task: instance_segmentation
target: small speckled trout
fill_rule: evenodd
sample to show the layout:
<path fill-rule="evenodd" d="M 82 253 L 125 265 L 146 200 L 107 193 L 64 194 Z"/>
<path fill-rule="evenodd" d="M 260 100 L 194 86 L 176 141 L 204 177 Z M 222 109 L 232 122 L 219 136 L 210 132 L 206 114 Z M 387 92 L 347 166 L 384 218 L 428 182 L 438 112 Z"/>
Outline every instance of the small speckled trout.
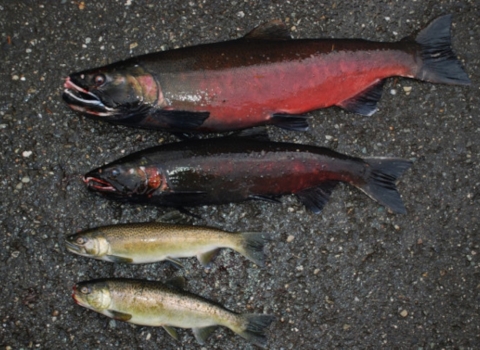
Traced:
<path fill-rule="evenodd" d="M 238 314 L 206 299 L 183 290 L 184 278 L 180 278 L 165 284 L 154 281 L 127 279 L 103 279 L 81 282 L 74 286 L 72 296 L 77 304 L 112 318 L 140 325 L 151 326 L 162 326 L 173 338 L 178 339 L 178 335 L 174 327 L 185 328 L 193 328 L 193 332 L 198 342 L 202 345 L 217 326 L 225 326 L 252 343 L 265 348 L 267 341 L 264 331 L 274 320 L 273 316 L 261 314 Z"/>
<path fill-rule="evenodd" d="M 137 223 L 106 226 L 87 230 L 68 236 L 65 241 L 67 249 L 71 252 L 79 255 L 112 262 L 133 264 L 150 263 L 167 260 L 181 266 L 177 258 L 182 258 L 196 256 L 203 265 L 207 265 L 221 248 L 228 248 L 233 249 L 260 266 L 264 266 L 265 258 L 263 251 L 264 244 L 269 240 L 267 234 L 254 232 L 232 233 L 211 227 L 158 223 Z"/>

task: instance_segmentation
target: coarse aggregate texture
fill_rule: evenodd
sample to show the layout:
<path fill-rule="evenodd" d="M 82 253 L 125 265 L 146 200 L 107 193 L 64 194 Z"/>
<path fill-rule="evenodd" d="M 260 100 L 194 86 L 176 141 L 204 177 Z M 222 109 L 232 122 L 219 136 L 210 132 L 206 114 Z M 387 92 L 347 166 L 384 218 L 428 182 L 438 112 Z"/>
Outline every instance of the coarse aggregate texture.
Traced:
<path fill-rule="evenodd" d="M 149 0 L 91 1 L 27 1 L 0 1 L 0 165 L 1 169 L 0 252 L 0 348 L 7 349 L 251 349 L 256 348 L 223 327 L 215 332 L 204 347 L 196 343 L 190 330 L 179 330 L 180 341 L 173 340 L 163 329 L 137 326 L 110 319 L 74 304 L 70 296 L 74 282 L 103 277 L 124 277 L 166 280 L 174 276 L 186 276 L 188 290 L 216 301 L 235 311 L 269 313 L 278 317 L 268 330 L 269 349 L 480 349 L 480 236 L 479 232 L 480 76 L 480 3 L 476 0 L 263 1 Z M 293 196 L 284 196 L 279 204 L 254 201 L 242 204 L 198 207 L 191 210 L 201 218 L 184 217 L 185 222 L 214 226 L 233 231 L 263 231 L 273 233 L 274 240 L 267 246 L 268 265 L 262 270 L 236 253 L 224 249 L 209 269 L 204 269 L 194 258 L 185 260 L 181 271 L 166 263 L 132 266 L 110 264 L 69 254 L 64 247 L 64 237 L 80 229 L 109 224 L 159 220 L 173 209 L 114 203 L 88 192 L 81 180 L 81 175 L 93 168 L 136 150 L 177 139 L 167 133 L 132 129 L 94 121 L 75 114 L 61 100 L 63 80 L 69 73 L 149 52 L 240 37 L 259 24 L 277 18 L 284 20 L 295 37 L 361 38 L 380 41 L 396 41 L 418 30 L 439 15 L 453 13 L 453 45 L 471 78 L 471 86 L 464 87 L 430 84 L 402 78 L 388 80 L 376 115 L 363 117 L 332 108 L 314 112 L 309 132 L 298 133 L 269 128 L 271 139 L 325 146 L 353 156 L 392 156 L 412 159 L 415 163 L 397 184 L 409 213 L 395 216 L 351 186 L 338 186 L 321 215 L 310 214 Z"/>

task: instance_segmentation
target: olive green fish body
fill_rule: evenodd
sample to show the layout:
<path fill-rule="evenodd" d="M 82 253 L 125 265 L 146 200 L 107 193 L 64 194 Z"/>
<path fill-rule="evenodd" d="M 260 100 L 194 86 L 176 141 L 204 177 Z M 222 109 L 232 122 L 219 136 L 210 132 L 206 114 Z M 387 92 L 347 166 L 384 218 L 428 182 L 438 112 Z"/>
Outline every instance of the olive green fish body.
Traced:
<path fill-rule="evenodd" d="M 136 223 L 132 224 L 113 225 L 101 227 L 84 231 L 70 236 L 66 238 L 67 249 L 77 254 L 107 261 L 137 264 L 169 260 L 176 262 L 176 258 L 183 258 L 195 256 L 204 264 L 208 264 L 219 248 L 230 248 L 240 253 L 256 263 L 262 266 L 264 262 L 263 247 L 267 239 L 263 233 L 231 233 L 214 228 L 202 226 L 179 225 L 162 223 Z"/>
<path fill-rule="evenodd" d="M 136 324 L 148 326 L 163 326 L 172 336 L 176 337 L 176 331 L 171 327 L 186 328 L 193 328 L 196 339 L 203 343 L 215 326 L 225 326 L 246 339 L 260 346 L 265 346 L 266 338 L 262 331 L 273 321 L 273 316 L 263 315 L 244 315 L 233 312 L 215 303 L 201 297 L 182 290 L 179 286 L 162 284 L 161 282 L 124 279 L 103 279 L 78 283 L 73 290 L 73 297 L 76 303 L 112 318 Z"/>

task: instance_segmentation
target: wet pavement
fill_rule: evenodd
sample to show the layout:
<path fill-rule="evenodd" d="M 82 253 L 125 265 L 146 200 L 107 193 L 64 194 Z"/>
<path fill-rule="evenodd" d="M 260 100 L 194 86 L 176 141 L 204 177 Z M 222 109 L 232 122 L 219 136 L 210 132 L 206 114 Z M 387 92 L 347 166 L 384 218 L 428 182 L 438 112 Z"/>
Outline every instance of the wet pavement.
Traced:
<path fill-rule="evenodd" d="M 251 349 L 255 348 L 225 328 L 218 329 L 203 347 L 197 344 L 190 330 L 179 330 L 180 341 L 175 341 L 161 328 L 135 326 L 110 319 L 75 305 L 70 296 L 74 282 L 101 277 L 131 277 L 165 281 L 174 276 L 186 276 L 188 290 L 216 301 L 235 311 L 275 314 L 277 321 L 268 330 L 270 349 L 480 349 L 480 236 L 479 232 L 480 74 L 480 4 L 476 1 L 325 1 L 320 4 L 316 1 L 141 1 L 129 0 L 102 2 L 64 1 L 0 2 L 0 59 L 2 63 L 0 96 L 1 188 L 0 235 L 0 346 L 5 349 L 131 349 Z M 223 250 L 209 269 L 205 269 L 193 258 L 184 261 L 185 269 L 178 270 L 166 263 L 137 266 L 116 265 L 74 256 L 64 249 L 64 236 L 82 229 L 109 224 L 159 220 L 173 209 L 113 203 L 86 191 L 80 175 L 91 169 L 136 150 L 177 139 L 166 133 L 132 129 L 93 121 L 72 113 L 61 100 L 63 77 L 72 72 L 101 65 L 143 53 L 240 37 L 258 24 L 278 17 L 287 23 L 295 38 L 318 37 L 357 37 L 380 41 L 396 41 L 425 26 L 432 19 L 445 13 L 453 13 L 453 45 L 473 83 L 467 87 L 436 85 L 401 78 L 388 80 L 376 115 L 363 117 L 332 108 L 310 113 L 314 118 L 309 132 L 298 133 L 269 128 L 271 139 L 325 146 L 353 156 L 395 156 L 414 160 L 414 165 L 397 184 L 409 213 L 395 216 L 351 186 L 339 185 L 321 215 L 311 214 L 292 196 L 283 196 L 281 204 L 260 202 L 193 208 L 192 212 L 202 219 L 184 217 L 184 222 L 210 225 L 233 231 L 263 231 L 273 233 L 274 241 L 267 246 L 268 264 L 263 270 L 232 251 Z"/>

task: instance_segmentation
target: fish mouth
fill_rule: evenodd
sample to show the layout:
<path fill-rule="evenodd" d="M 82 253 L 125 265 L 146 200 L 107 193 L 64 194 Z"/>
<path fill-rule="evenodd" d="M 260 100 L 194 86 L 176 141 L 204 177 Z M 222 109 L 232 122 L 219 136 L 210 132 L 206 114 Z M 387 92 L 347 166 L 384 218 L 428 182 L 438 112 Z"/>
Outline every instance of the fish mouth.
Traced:
<path fill-rule="evenodd" d="M 112 116 L 116 114 L 116 109 L 107 106 L 102 102 L 98 96 L 76 84 L 68 77 L 67 77 L 64 84 L 65 89 L 62 95 L 62 97 L 69 107 L 74 110 L 83 113 L 97 116 L 104 117 Z"/>
<path fill-rule="evenodd" d="M 77 293 L 77 285 L 75 284 L 72 289 L 72 295 L 71 295 L 74 301 L 77 305 L 81 305 L 80 301 L 78 300 L 76 295 Z"/>
<path fill-rule="evenodd" d="M 84 253 L 84 252 L 82 248 L 72 243 L 67 239 L 66 238 L 65 242 L 67 250 L 71 252 L 76 254 L 83 255 Z"/>
<path fill-rule="evenodd" d="M 117 192 L 117 189 L 108 182 L 104 180 L 91 176 L 84 176 L 83 181 L 87 186 L 88 189 L 103 192 L 107 192 L 111 193 L 113 192 Z"/>

